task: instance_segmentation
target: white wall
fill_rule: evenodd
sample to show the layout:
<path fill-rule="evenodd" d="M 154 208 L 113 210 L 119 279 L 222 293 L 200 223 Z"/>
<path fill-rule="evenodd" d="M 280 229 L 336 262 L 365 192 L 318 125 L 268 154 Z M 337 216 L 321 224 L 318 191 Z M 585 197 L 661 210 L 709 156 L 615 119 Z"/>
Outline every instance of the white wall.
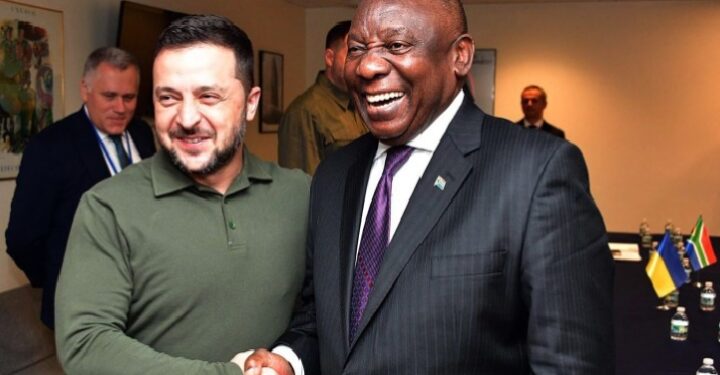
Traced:
<path fill-rule="evenodd" d="M 720 88 L 720 2 L 711 0 L 681 0 L 677 1 L 602 2 L 466 5 L 470 31 L 476 42 L 476 48 L 497 48 L 496 94 L 495 115 L 514 120 L 522 118 L 519 102 L 520 91 L 528 84 L 539 84 L 547 90 L 549 98 L 546 119 L 566 130 L 567 138 L 583 150 L 589 167 L 592 190 L 610 231 L 636 232 L 642 218 L 647 218 L 653 231 L 660 232 L 669 218 L 685 232 L 689 231 L 699 214 L 703 214 L 712 234 L 720 234 L 720 163 L 720 122 L 717 99 Z M 308 54 L 306 78 L 310 84 L 322 63 L 323 32 L 333 21 L 352 17 L 352 9 L 338 9 L 307 11 L 307 36 Z"/>
<path fill-rule="evenodd" d="M 223 15 L 230 18 L 248 33 L 253 42 L 255 50 L 269 50 L 285 54 L 285 89 L 284 100 L 286 104 L 306 87 L 305 76 L 305 24 L 304 9 L 280 0 L 242 0 L 224 1 L 220 0 L 206 1 L 184 0 L 133 0 L 148 5 L 188 13 L 210 13 Z M 86 56 L 97 47 L 115 44 L 120 0 L 23 0 L 23 3 L 63 11 L 64 20 L 65 92 L 65 115 L 77 110 L 82 104 L 78 94 L 82 68 Z M 0 250 L 0 292 L 27 283 L 26 279 L 5 252 L 4 230 L 7 226 L 11 198 L 15 187 L 14 180 L 0 180 Z M 276 160 L 277 139 L 275 134 L 262 134 L 258 132 L 256 120 L 249 125 L 246 141 L 252 151 L 267 160 Z"/>
<path fill-rule="evenodd" d="M 324 69 L 324 60 L 325 40 L 327 32 L 337 23 L 344 20 L 351 20 L 355 9 L 346 7 L 335 7 L 333 8 L 315 8 L 306 10 L 306 33 L 305 37 L 306 43 L 306 63 L 305 78 L 307 87 L 311 86 L 314 82 L 319 71 Z"/>
<path fill-rule="evenodd" d="M 661 232 L 666 220 L 670 219 L 685 232 L 689 231 L 699 214 L 703 214 L 712 234 L 720 234 L 720 153 L 720 123 L 717 99 L 720 86 L 720 48 L 720 1 L 684 1 L 572 3 L 467 6 L 470 29 L 478 47 L 497 48 L 496 115 L 516 120 L 522 117 L 519 102 L 520 91 L 527 84 L 534 83 L 546 87 L 549 103 L 545 118 L 566 130 L 567 137 L 584 151 L 590 172 L 592 190 L 610 231 L 636 232 L 642 218 L 647 217 L 653 231 Z"/>

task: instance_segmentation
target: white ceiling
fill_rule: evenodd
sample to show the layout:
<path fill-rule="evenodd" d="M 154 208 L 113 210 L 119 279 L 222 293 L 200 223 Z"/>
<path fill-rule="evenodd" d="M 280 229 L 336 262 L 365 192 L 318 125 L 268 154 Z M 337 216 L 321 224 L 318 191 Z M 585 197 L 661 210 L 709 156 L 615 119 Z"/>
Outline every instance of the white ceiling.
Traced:
<path fill-rule="evenodd" d="M 629 1 L 639 1 L 637 0 L 463 0 L 463 4 L 488 4 L 495 3 L 493 4 L 526 3 L 575 2 L 606 2 Z M 334 7 L 355 7 L 359 0 L 286 0 L 287 2 L 309 8 Z M 644 0 L 647 1 L 660 1 L 658 0 Z"/>

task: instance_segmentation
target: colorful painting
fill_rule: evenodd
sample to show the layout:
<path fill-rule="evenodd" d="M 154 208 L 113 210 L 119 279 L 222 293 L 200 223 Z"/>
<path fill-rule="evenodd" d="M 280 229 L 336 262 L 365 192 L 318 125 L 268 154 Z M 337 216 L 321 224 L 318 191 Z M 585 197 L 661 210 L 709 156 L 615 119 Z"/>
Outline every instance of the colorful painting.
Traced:
<path fill-rule="evenodd" d="M 0 0 L 0 178 L 14 178 L 17 174 L 21 155 L 30 137 L 49 125 L 56 119 L 63 117 L 63 86 L 62 82 L 63 62 L 63 29 L 62 12 L 8 1 Z"/>

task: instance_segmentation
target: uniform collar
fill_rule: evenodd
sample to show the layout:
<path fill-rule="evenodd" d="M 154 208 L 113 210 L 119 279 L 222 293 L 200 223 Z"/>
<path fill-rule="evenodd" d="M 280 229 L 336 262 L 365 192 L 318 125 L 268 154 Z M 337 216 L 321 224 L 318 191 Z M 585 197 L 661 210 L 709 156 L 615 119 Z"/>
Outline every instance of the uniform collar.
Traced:
<path fill-rule="evenodd" d="M 334 85 L 332 83 L 325 74 L 325 71 L 320 71 L 317 76 L 315 83 L 330 93 L 336 103 L 346 110 L 352 109 L 352 102 L 350 96 L 344 92 Z"/>

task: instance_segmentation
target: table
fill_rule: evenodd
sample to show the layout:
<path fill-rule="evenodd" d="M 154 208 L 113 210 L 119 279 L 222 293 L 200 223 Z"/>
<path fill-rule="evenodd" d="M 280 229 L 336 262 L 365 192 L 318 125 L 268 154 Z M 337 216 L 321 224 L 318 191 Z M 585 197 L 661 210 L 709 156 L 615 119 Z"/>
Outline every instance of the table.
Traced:
<path fill-rule="evenodd" d="M 694 374 L 701 364 L 704 357 L 714 358 L 717 368 L 720 363 L 720 344 L 718 340 L 718 325 L 720 321 L 720 297 L 716 301 L 716 309 L 711 312 L 702 312 L 699 307 L 700 289 L 691 284 L 686 284 L 680 289 L 679 306 L 685 306 L 690 323 L 688 340 L 681 342 L 672 341 L 669 336 L 671 316 L 675 313 L 674 309 L 665 312 L 655 308 L 659 301 L 645 272 L 648 256 L 647 251 L 641 250 L 642 262 L 615 262 L 614 308 L 616 351 L 616 375 L 687 375 Z M 715 289 L 720 295 L 720 264 L 717 263 L 692 274 L 691 280 L 712 281 Z M 609 234 L 610 242 L 622 242 L 639 243 L 638 234 Z M 713 246 L 720 253 L 720 242 L 718 238 L 712 238 Z M 662 239 L 658 234 L 654 239 Z"/>

